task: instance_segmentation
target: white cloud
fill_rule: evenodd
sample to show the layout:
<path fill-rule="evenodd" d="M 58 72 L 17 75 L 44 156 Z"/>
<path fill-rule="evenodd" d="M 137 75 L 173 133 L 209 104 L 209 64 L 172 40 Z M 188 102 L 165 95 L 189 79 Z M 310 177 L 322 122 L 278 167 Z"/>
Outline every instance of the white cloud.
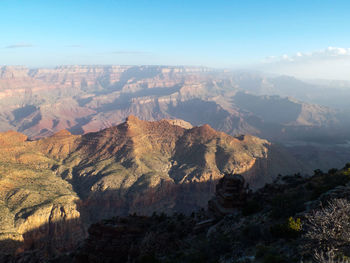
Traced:
<path fill-rule="evenodd" d="M 257 68 L 264 71 L 272 73 L 290 75 L 305 78 L 316 78 L 339 79 L 350 80 L 350 48 L 334 47 L 329 47 L 324 49 L 310 52 L 300 52 L 290 55 L 286 54 L 279 56 L 271 56 L 263 60 L 261 64 Z"/>
<path fill-rule="evenodd" d="M 296 62 L 316 60 L 340 59 L 346 58 L 350 58 L 350 48 L 328 47 L 328 48 L 321 50 L 310 52 L 297 52 L 296 54 L 290 55 L 285 54 L 281 56 L 270 56 L 263 60 L 264 63 L 275 63 L 288 61 L 291 62 Z"/>
<path fill-rule="evenodd" d="M 16 43 L 18 44 L 14 44 L 6 46 L 5 48 L 9 49 L 18 48 L 22 48 L 33 47 L 33 45 L 28 43 Z"/>

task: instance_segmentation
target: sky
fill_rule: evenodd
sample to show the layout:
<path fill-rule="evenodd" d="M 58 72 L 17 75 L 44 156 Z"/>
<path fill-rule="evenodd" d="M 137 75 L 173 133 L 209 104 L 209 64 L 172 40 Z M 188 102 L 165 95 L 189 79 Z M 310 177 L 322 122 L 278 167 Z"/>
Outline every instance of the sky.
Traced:
<path fill-rule="evenodd" d="M 292 0 L 288 1 L 258 0 L 218 0 L 214 1 L 178 0 L 161 1 L 145 0 L 59 0 L 55 1 L 29 0 L 0 0 L 0 65 L 24 65 L 30 67 L 43 67 L 74 64 L 173 65 L 187 65 L 223 68 L 247 68 L 282 74 L 293 74 L 300 77 L 349 79 L 350 55 L 350 1 L 324 0 Z"/>

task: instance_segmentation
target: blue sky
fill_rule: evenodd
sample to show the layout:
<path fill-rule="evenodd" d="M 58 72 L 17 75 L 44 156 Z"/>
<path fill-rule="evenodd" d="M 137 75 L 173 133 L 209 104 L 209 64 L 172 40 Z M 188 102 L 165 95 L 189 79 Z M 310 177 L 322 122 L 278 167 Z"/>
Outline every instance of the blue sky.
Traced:
<path fill-rule="evenodd" d="M 215 1 L 175 0 L 164 1 L 141 0 L 101 0 L 97 1 L 87 0 L 59 0 L 55 1 L 27 0 L 0 0 L 0 65 L 53 66 L 63 64 L 155 64 L 178 65 L 202 65 L 216 67 L 245 67 L 258 64 L 272 57 L 276 60 L 268 63 L 274 63 L 285 55 L 294 56 L 299 52 L 319 52 L 330 47 L 350 48 L 350 1 L 305 0 L 275 1 L 254 0 L 228 1 L 219 0 Z"/>

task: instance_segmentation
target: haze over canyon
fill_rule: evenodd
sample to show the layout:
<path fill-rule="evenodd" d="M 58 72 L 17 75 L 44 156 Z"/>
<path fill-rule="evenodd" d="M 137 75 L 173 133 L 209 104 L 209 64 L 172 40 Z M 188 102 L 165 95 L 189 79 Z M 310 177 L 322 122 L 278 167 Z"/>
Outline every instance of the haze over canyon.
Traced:
<path fill-rule="evenodd" d="M 213 128 L 231 135 L 248 134 L 292 147 L 292 151 L 299 151 L 304 154 L 303 146 L 307 144 L 318 153 L 313 161 L 305 156 L 307 160 L 326 169 L 332 166 L 337 167 L 343 165 L 343 157 L 336 155 L 339 144 L 345 151 L 349 136 L 347 130 L 350 126 L 348 98 L 350 94 L 348 82 L 333 82 L 309 83 L 285 76 L 270 77 L 261 73 L 247 72 L 230 72 L 199 67 L 135 66 L 64 66 L 55 68 L 30 69 L 23 67 L 2 67 L 0 71 L 0 131 L 15 130 L 25 134 L 31 139 L 46 137 L 66 128 L 73 134 L 83 134 L 87 132 L 96 131 L 122 123 L 130 114 L 144 120 L 179 119 L 189 122 L 192 126 L 208 124 Z M 327 162 L 321 159 L 331 151 L 335 154 L 326 156 Z"/>

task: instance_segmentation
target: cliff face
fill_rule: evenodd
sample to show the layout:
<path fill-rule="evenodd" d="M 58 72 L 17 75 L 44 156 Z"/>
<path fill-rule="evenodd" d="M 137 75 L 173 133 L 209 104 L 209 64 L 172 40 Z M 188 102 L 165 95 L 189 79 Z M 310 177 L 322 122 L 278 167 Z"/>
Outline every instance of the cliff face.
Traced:
<path fill-rule="evenodd" d="M 16 252 L 32 249 L 48 250 L 51 253 L 55 253 L 73 250 L 85 236 L 85 231 L 83 223 L 80 217 L 80 213 L 77 209 L 76 200 L 69 200 L 69 198 L 63 198 L 66 200 L 59 199 L 55 203 L 47 205 L 38 209 L 36 208 L 31 215 L 27 216 L 25 213 L 18 214 L 18 218 L 16 221 L 15 226 L 19 234 L 21 234 L 23 239 L 23 245 Z"/>
<path fill-rule="evenodd" d="M 214 191 L 216 182 L 224 173 L 229 172 L 242 173 L 253 189 L 263 186 L 267 182 L 271 182 L 278 173 L 296 172 L 302 169 L 302 165 L 286 152 L 278 152 L 271 143 L 253 136 L 244 136 L 232 137 L 224 133 L 215 131 L 208 125 L 190 128 L 188 123 L 184 129 L 182 122 L 177 121 L 181 126 L 175 125 L 166 120 L 151 122 L 143 121 L 133 116 L 129 116 L 125 123 L 96 133 L 92 133 L 81 136 L 74 136 L 58 137 L 55 141 L 58 145 L 61 140 L 75 140 L 69 153 L 60 166 L 55 169 L 56 173 L 69 182 L 83 202 L 82 206 L 87 208 L 92 220 L 109 217 L 118 214 L 140 213 L 145 214 L 150 214 L 154 211 L 192 211 L 194 207 L 204 207 Z M 42 146 L 52 138 L 38 141 Z M 44 150 L 52 148 L 43 146 Z"/>
<path fill-rule="evenodd" d="M 77 207 L 79 199 L 69 184 L 57 176 L 51 171 L 51 167 L 55 164 L 55 160 L 48 157 L 41 153 L 33 142 L 26 141 L 26 136 L 15 132 L 0 133 L 0 212 L 0 242 L 5 245 L 0 246 L 6 251 L 19 252 L 26 249 L 43 248 L 43 245 L 53 251 L 57 249 L 63 251 L 71 248 L 78 242 L 85 237 L 85 232 L 81 217 Z"/>
<path fill-rule="evenodd" d="M 98 132 L 81 135 L 73 135 L 67 131 L 61 131 L 50 137 L 35 141 L 28 141 L 24 135 L 16 132 L 0 133 L 0 206 L 1 238 L 15 240 L 20 243 L 12 249 L 19 251 L 31 248 L 45 248 L 51 251 L 64 251 L 75 246 L 85 234 L 85 226 L 94 221 L 118 215 L 133 213 L 150 214 L 156 211 L 172 212 L 177 211 L 188 212 L 200 207 L 205 207 L 214 191 L 217 180 L 226 172 L 242 173 L 253 188 L 257 188 L 272 180 L 278 173 L 297 172 L 300 167 L 298 163 L 285 152 L 278 152 L 271 143 L 253 136 L 243 136 L 233 137 L 221 132 L 216 131 L 208 125 L 193 127 L 188 123 L 178 120 L 164 120 L 152 122 L 143 121 L 130 115 L 124 123 Z"/>

